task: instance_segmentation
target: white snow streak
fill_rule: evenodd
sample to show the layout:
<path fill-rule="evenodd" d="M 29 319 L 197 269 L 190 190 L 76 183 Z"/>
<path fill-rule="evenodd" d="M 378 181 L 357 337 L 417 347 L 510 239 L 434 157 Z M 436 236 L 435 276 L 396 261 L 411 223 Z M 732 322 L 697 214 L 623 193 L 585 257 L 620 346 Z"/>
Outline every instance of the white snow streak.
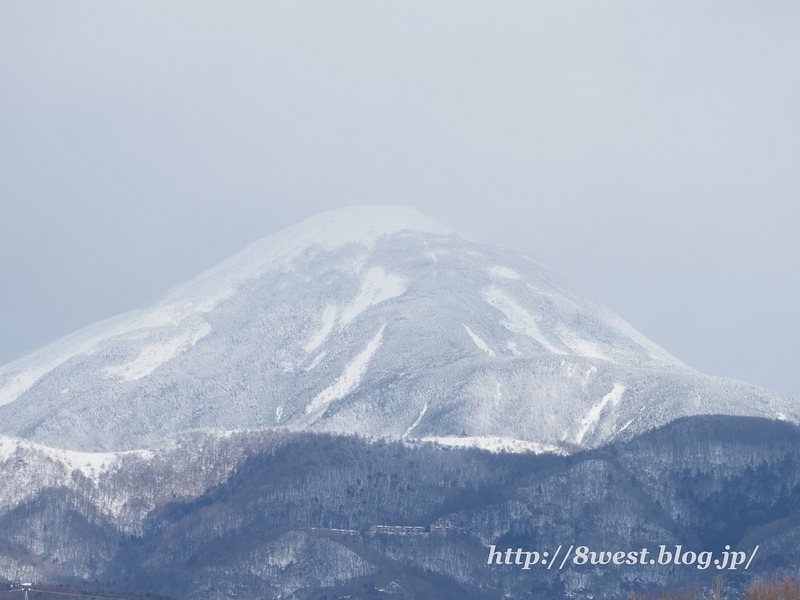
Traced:
<path fill-rule="evenodd" d="M 623 427 L 616 432 L 612 438 L 620 433 L 624 432 L 635 420 L 635 417 L 634 419 L 630 419 Z"/>
<path fill-rule="evenodd" d="M 211 331 L 211 326 L 205 322 L 197 332 L 189 332 L 163 343 L 153 344 L 142 349 L 137 358 L 130 362 L 120 365 L 106 367 L 105 371 L 110 374 L 119 376 L 128 381 L 138 380 L 150 374 L 158 368 L 192 346 Z"/>
<path fill-rule="evenodd" d="M 615 383 L 612 391 L 607 394 L 595 405 L 590 409 L 582 420 L 581 424 L 581 428 L 575 437 L 575 443 L 580 444 L 586 434 L 599 421 L 600 415 L 605 407 L 610 402 L 615 406 L 619 403 L 626 388 L 625 384 Z"/>
<path fill-rule="evenodd" d="M 320 329 L 304 347 L 306 353 L 311 353 L 322 344 L 330 333 L 335 323 L 337 315 L 336 307 L 331 304 L 326 307 L 322 316 L 323 325 Z"/>
<path fill-rule="evenodd" d="M 367 346 L 365 350 L 355 357 L 351 363 L 347 366 L 343 374 L 328 387 L 318 394 L 305 409 L 306 414 L 312 421 L 320 418 L 331 403 L 344 397 L 351 392 L 358 386 L 371 358 L 380 346 L 385 325 L 383 325 Z"/>
<path fill-rule="evenodd" d="M 481 350 L 486 353 L 490 356 L 495 356 L 494 351 L 490 349 L 486 343 L 477 335 L 465 324 L 462 324 L 470 337 L 476 346 Z"/>
<path fill-rule="evenodd" d="M 320 354 L 316 356 L 310 364 L 306 367 L 303 369 L 307 372 L 315 368 L 324 357 L 326 356 L 327 352 L 321 352 Z"/>
<path fill-rule="evenodd" d="M 421 410 L 421 411 L 417 418 L 414 422 L 405 432 L 401 438 L 406 438 L 411 432 L 420 422 L 427 411 L 428 407 L 427 401 Z"/>
<path fill-rule="evenodd" d="M 31 354 L 0 367 L 0 406 L 14 401 L 34 385 L 39 379 L 69 360 L 81 354 L 92 355 L 101 343 L 113 338 L 140 335 L 142 331 L 179 324 L 188 317 L 211 309 L 204 304 L 189 301 L 182 305 L 172 305 L 162 306 L 156 309 L 131 311 L 91 325 L 59 340 Z"/>
<path fill-rule="evenodd" d="M 551 352 L 563 355 L 567 353 L 551 344 L 544 336 L 539 329 L 535 318 L 512 298 L 497 287 L 493 286 L 483 290 L 483 297 L 487 303 L 503 312 L 507 320 L 500 323 L 510 331 L 522 334 L 532 338 Z"/>
<path fill-rule="evenodd" d="M 26 371 L 17 375 L 13 378 L 0 389 L 0 406 L 7 404 L 15 400 L 35 384 L 36 381 L 51 370 L 58 366 L 58 364 L 53 365 L 48 365 L 39 369 Z"/>
<path fill-rule="evenodd" d="M 597 372 L 597 368 L 593 365 L 587 371 L 584 377 L 584 379 L 582 385 L 584 388 L 588 382 L 589 378 L 593 373 Z"/>
<path fill-rule="evenodd" d="M 404 279 L 396 275 L 388 274 L 380 267 L 374 267 L 366 273 L 360 289 L 353 301 L 342 313 L 341 320 L 342 325 L 346 325 L 353 321 L 356 317 L 369 307 L 394 297 L 402 295 L 406 290 L 406 283 Z"/>

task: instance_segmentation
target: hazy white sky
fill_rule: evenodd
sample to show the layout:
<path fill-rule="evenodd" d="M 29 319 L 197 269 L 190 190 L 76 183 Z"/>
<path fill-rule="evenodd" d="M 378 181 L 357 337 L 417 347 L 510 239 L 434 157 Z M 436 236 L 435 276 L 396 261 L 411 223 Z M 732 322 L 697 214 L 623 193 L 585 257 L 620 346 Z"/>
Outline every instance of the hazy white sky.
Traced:
<path fill-rule="evenodd" d="M 736 377 L 799 397 L 800 306 L 800 2 L 605 2 L 601 1 L 493 2 L 112 2 L 4 1 L 0 10 L 0 363 L 12 359 L 89 323 L 139 306 L 261 237 L 321 211 L 358 203 L 411 204 L 468 238 L 527 250 L 688 364 L 706 373 Z"/>

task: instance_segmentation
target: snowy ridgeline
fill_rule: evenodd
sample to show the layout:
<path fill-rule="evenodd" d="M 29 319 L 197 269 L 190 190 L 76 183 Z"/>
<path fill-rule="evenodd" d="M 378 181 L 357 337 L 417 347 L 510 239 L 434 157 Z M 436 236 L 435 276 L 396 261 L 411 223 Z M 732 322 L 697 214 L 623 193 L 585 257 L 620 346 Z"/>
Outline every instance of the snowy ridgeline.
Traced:
<path fill-rule="evenodd" d="M 266 452 L 282 443 L 289 434 L 269 431 L 242 431 L 238 432 L 188 432 L 149 449 L 108 453 L 90 453 L 55 449 L 20 439 L 0 435 L 0 514 L 5 514 L 37 498 L 44 490 L 62 488 L 82 497 L 101 515 L 122 531 L 133 534 L 141 528 L 142 521 L 154 508 L 170 501 L 189 501 L 228 478 L 239 463 L 253 453 Z"/>
<path fill-rule="evenodd" d="M 154 305 L 95 324 L 0 369 L 0 433 L 73 450 L 106 451 L 142 448 L 175 433 L 197 429 L 283 428 L 401 438 L 430 438 L 449 443 L 461 435 L 490 445 L 545 450 L 566 445 L 592 447 L 610 440 L 625 439 L 685 415 L 730 414 L 800 421 L 800 409 L 794 400 L 744 383 L 705 376 L 688 368 L 612 314 L 527 257 L 511 250 L 467 242 L 414 210 L 401 207 L 357 207 L 320 215 L 260 241 L 169 293 Z"/>

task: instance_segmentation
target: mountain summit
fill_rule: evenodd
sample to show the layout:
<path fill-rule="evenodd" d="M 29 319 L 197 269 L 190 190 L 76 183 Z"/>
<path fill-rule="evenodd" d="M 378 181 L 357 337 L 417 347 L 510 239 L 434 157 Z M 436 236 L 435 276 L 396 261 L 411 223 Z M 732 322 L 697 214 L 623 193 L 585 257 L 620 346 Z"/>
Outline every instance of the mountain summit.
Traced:
<path fill-rule="evenodd" d="M 737 381 L 706 376 L 687 367 L 616 316 L 526 256 L 509 249 L 469 242 L 412 208 L 385 206 L 358 206 L 321 214 L 256 242 L 224 262 L 176 288 L 151 306 L 99 322 L 0 368 L 0 432 L 61 448 L 89 451 L 130 449 L 150 444 L 170 434 L 193 429 L 289 428 L 410 439 L 433 438 L 445 443 L 546 448 L 562 444 L 592 446 L 644 432 L 683 416 L 702 414 L 748 415 L 800 422 L 800 412 L 791 398 Z"/>

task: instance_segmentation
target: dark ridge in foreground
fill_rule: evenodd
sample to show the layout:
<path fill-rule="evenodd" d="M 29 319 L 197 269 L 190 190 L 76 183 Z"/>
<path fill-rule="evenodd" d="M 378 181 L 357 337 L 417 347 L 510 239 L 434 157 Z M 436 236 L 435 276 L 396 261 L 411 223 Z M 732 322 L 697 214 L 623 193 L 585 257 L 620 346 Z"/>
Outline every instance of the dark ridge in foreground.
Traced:
<path fill-rule="evenodd" d="M 245 453 L 228 478 L 187 501 L 161 501 L 135 526 L 124 530 L 95 506 L 105 488 L 49 487 L 0 516 L 0 566 L 26 555 L 49 582 L 76 578 L 115 590 L 146 590 L 181 598 L 388 598 L 610 598 L 696 581 L 707 586 L 721 570 L 674 564 L 579 565 L 569 559 L 561 570 L 540 565 L 525 571 L 519 564 L 486 565 L 490 548 L 544 552 L 579 545 L 596 552 L 637 551 L 647 547 L 655 558 L 660 550 L 722 555 L 726 548 L 749 555 L 759 546 L 748 571 L 725 569 L 730 585 L 741 588 L 757 573 L 794 574 L 800 557 L 800 429 L 792 424 L 755 418 L 704 416 L 680 419 L 630 441 L 568 456 L 491 453 L 475 449 L 451 449 L 429 444 L 376 441 L 327 434 L 262 432 L 262 438 L 281 437 L 272 446 L 252 433 L 246 440 L 255 450 Z M 225 456 L 223 451 L 198 445 L 182 467 L 167 477 L 149 470 L 151 486 L 175 486 Z M 130 463 L 130 486 L 146 467 Z"/>

